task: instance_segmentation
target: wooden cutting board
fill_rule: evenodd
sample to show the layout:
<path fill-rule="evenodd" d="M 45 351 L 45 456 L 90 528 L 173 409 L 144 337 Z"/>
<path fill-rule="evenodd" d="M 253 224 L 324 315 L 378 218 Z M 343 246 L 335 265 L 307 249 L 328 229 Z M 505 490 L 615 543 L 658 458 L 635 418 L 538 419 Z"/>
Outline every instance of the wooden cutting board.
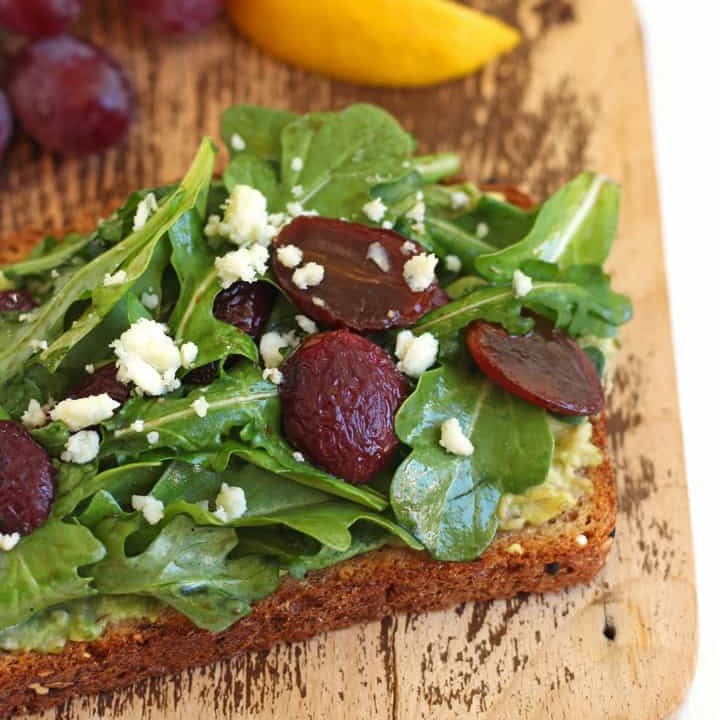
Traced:
<path fill-rule="evenodd" d="M 165 679 L 149 681 L 115 694 L 72 702 L 57 715 L 68 720 L 191 718 L 493 718 L 498 720 L 624 718 L 646 720 L 665 717 L 680 703 L 693 674 L 697 637 L 694 572 L 641 35 L 630 0 L 490 0 L 476 4 L 523 28 L 527 40 L 516 52 L 474 77 L 429 89 L 406 91 L 360 89 L 294 70 L 258 52 L 222 22 L 196 37 L 175 40 L 150 36 L 123 15 L 121 1 L 90 2 L 79 31 L 118 56 L 133 75 L 139 98 L 139 117 L 126 147 L 89 160 L 62 160 L 45 155 L 26 141 L 16 142 L 0 184 L 0 237 L 29 225 L 63 226 L 82 209 L 98 210 L 110 196 L 180 177 L 203 133 L 217 136 L 220 112 L 231 103 L 250 102 L 305 110 L 340 107 L 360 99 L 388 107 L 418 138 L 423 150 L 457 149 L 464 155 L 467 176 L 518 182 L 542 197 L 585 167 L 603 171 L 622 182 L 624 195 L 620 232 L 612 260 L 616 287 L 632 295 L 637 315 L 627 330 L 609 414 L 610 447 L 618 469 L 619 511 L 616 542 L 607 567 L 592 585 L 552 595 L 466 605 L 436 614 L 391 618 Z"/>

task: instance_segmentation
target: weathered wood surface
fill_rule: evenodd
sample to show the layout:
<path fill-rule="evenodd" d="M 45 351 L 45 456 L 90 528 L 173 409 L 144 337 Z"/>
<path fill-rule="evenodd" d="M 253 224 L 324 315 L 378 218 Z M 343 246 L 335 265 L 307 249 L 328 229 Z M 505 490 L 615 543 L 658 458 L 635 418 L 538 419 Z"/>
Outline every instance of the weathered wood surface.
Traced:
<path fill-rule="evenodd" d="M 623 718 L 642 720 L 666 717 L 680 701 L 692 677 L 696 644 L 695 584 L 647 98 L 640 30 L 629 0 L 491 0 L 477 3 L 523 28 L 528 41 L 511 56 L 472 78 L 430 89 L 410 91 L 360 89 L 290 69 L 255 50 L 223 23 L 196 37 L 172 41 L 148 35 L 123 17 L 121 0 L 90 2 L 80 31 L 117 55 L 132 72 L 139 97 L 139 118 L 126 147 L 91 160 L 61 160 L 45 155 L 27 142 L 16 143 L 0 181 L 0 237 L 28 225 L 64 225 L 82 209 L 97 210 L 109 198 L 140 186 L 172 180 L 183 172 L 202 134 L 217 134 L 219 114 L 230 103 L 247 101 L 302 110 L 339 107 L 361 98 L 389 108 L 416 134 L 425 150 L 460 149 L 469 177 L 516 181 L 541 197 L 584 167 L 601 170 L 618 179 L 625 188 L 620 233 L 612 261 L 618 286 L 633 296 L 637 316 L 627 331 L 609 415 L 610 446 L 617 465 L 620 501 L 616 544 L 606 569 L 592 585 L 555 595 L 465 606 L 436 614 L 393 618 L 161 680 L 154 680 L 105 697 L 76 700 L 56 713 L 66 720 L 159 718 L 446 718 L 477 717 L 501 720 Z"/>

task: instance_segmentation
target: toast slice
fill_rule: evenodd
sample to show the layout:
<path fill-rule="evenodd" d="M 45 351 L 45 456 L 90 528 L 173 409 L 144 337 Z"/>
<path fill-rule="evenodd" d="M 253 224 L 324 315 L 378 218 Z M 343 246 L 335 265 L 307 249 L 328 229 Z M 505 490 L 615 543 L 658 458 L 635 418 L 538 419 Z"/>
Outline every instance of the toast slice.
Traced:
<path fill-rule="evenodd" d="M 161 675 L 228 658 L 246 651 L 267 649 L 278 643 L 298 641 L 320 633 L 396 613 L 434 611 L 464 602 L 507 598 L 522 592 L 550 592 L 588 581 L 602 568 L 613 542 L 616 515 L 616 488 L 613 468 L 608 455 L 604 414 L 593 421 L 593 443 L 603 452 L 603 463 L 586 471 L 593 484 L 594 494 L 582 498 L 577 506 L 544 525 L 500 532 L 486 552 L 476 561 L 459 563 L 434 561 L 425 553 L 389 546 L 312 573 L 299 580 L 286 575 L 276 592 L 255 605 L 250 615 L 218 635 L 200 629 L 170 609 L 154 621 L 136 621 L 113 625 L 97 641 L 70 643 L 58 654 L 0 652 L 0 717 L 38 711 L 61 703 L 73 696 L 114 690 L 151 676 Z M 7 262 L 26 253 L 43 234 L 32 230 L 0 242 L 0 262 Z M 73 227 L 87 227 L 89 218 Z"/>

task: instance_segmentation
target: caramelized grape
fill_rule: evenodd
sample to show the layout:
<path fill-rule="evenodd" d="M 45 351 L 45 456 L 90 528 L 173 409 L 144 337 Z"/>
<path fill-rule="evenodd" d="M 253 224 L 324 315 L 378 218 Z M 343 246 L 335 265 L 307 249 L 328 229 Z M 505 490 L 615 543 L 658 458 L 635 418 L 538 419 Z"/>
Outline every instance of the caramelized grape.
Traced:
<path fill-rule="evenodd" d="M 0 26 L 24 35 L 34 38 L 53 36 L 64 32 L 80 13 L 82 0 L 0 0 Z"/>
<path fill-rule="evenodd" d="M 128 0 L 129 8 L 139 16 L 146 27 L 156 32 L 175 34 L 180 34 L 194 32 L 209 24 L 220 13 L 223 4 L 221 0 Z"/>
<path fill-rule="evenodd" d="M 8 87 L 10 99 L 17 116 L 26 131 L 47 149 L 70 154 L 86 154 L 99 152 L 122 140 L 127 133 L 133 113 L 134 101 L 129 82 L 119 65 L 99 48 L 69 36 L 61 36 L 35 42 L 23 48 L 11 63 Z"/>
<path fill-rule="evenodd" d="M 544 321 L 538 320 L 533 330 L 522 336 L 512 336 L 500 326 L 477 320 L 468 326 L 466 339 L 471 355 L 481 370 L 492 380 L 510 393 L 557 414 L 568 415 L 593 415 L 601 411 L 604 405 L 604 396 L 601 382 L 593 364 L 576 342 Z"/>
<path fill-rule="evenodd" d="M 23 290 L 8 289 L 0 292 L 0 312 L 27 312 L 37 307 L 37 304 L 30 294 Z"/>
<path fill-rule="evenodd" d="M 117 368 L 113 362 L 96 370 L 82 379 L 72 390 L 68 395 L 69 398 L 75 399 L 99 395 L 106 393 L 114 400 L 121 405 L 125 403 L 129 397 L 130 391 L 128 386 L 117 379 Z"/>

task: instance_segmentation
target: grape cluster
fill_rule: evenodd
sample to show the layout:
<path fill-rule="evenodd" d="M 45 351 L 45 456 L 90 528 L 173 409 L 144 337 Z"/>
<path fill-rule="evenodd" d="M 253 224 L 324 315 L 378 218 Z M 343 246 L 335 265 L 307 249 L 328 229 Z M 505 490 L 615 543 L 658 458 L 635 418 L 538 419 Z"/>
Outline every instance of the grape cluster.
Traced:
<path fill-rule="evenodd" d="M 122 140 L 126 135 L 135 113 L 135 101 L 129 79 L 120 65 L 108 54 L 96 46 L 66 33 L 82 9 L 82 0 L 0 0 L 0 28 L 25 37 L 28 41 L 7 60 L 7 71 L 0 87 L 0 160 L 8 146 L 13 130 L 13 115 L 25 132 L 46 149 L 65 154 L 83 155 L 101 152 Z M 128 7 L 150 31 L 177 34 L 199 30 L 213 20 L 222 9 L 222 0 L 127 0 Z M 0 59 L 5 51 L 0 44 Z"/>

